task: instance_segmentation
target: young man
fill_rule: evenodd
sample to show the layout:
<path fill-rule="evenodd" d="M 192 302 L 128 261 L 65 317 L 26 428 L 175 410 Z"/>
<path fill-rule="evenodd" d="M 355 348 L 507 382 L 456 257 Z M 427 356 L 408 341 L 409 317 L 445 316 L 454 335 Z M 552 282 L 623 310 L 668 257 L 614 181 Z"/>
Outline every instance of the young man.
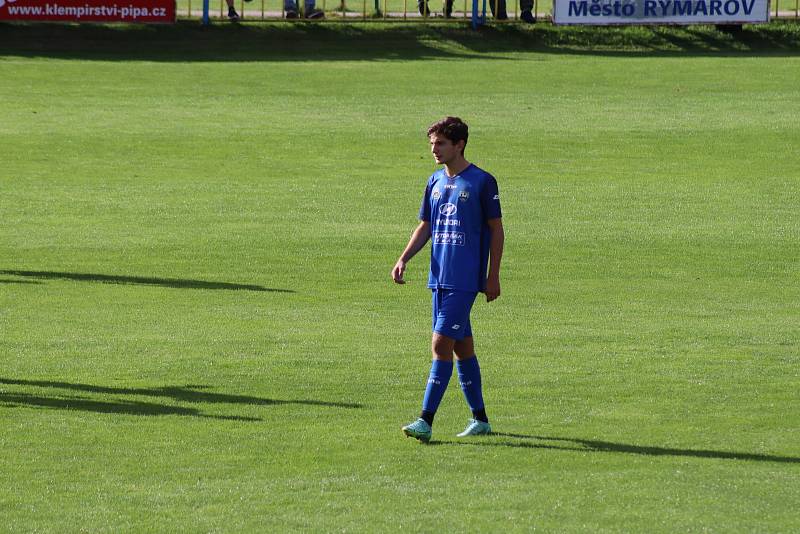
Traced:
<path fill-rule="evenodd" d="M 433 124 L 428 130 L 432 154 L 437 163 L 445 165 L 429 178 L 419 214 L 420 222 L 391 272 L 394 283 L 403 284 L 407 263 L 432 238 L 430 268 L 428 286 L 432 291 L 433 307 L 432 364 L 419 419 L 401 429 L 408 436 L 427 443 L 431 437 L 433 419 L 452 374 L 454 355 L 460 384 L 473 416 L 460 437 L 491 433 L 483 401 L 480 370 L 474 347 L 469 315 L 478 292 L 484 292 L 488 303 L 500 296 L 499 274 L 504 238 L 497 181 L 491 175 L 465 160 L 464 153 L 468 138 L 468 127 L 460 118 L 448 117 Z"/>

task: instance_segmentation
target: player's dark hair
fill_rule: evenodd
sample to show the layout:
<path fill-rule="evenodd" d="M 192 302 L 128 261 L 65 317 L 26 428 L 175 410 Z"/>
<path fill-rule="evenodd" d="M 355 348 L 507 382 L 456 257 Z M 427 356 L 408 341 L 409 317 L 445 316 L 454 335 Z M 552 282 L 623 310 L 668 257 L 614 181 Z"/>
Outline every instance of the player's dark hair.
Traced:
<path fill-rule="evenodd" d="M 468 136 L 468 126 L 460 118 L 449 116 L 434 123 L 428 128 L 427 133 L 428 137 L 435 134 L 441 135 L 455 144 L 462 140 L 464 141 L 464 146 L 466 147 Z M 462 156 L 464 152 L 462 149 Z"/>

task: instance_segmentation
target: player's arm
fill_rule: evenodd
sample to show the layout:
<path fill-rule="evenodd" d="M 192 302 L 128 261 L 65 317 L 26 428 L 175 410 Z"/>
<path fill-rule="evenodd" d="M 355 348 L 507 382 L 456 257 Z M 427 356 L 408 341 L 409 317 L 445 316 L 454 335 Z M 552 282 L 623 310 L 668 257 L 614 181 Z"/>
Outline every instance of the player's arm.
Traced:
<path fill-rule="evenodd" d="M 408 243 L 394 267 L 391 274 L 395 283 L 401 284 L 405 283 L 403 276 L 406 268 L 406 264 L 422 249 L 430 238 L 431 233 L 430 222 L 426 221 L 420 221 L 420 223 L 413 232 Z"/>
<path fill-rule="evenodd" d="M 500 296 L 500 278 L 499 276 L 504 244 L 504 232 L 501 218 L 487 220 L 490 232 L 490 248 L 489 267 L 487 283 L 485 293 L 487 302 L 491 302 Z"/>

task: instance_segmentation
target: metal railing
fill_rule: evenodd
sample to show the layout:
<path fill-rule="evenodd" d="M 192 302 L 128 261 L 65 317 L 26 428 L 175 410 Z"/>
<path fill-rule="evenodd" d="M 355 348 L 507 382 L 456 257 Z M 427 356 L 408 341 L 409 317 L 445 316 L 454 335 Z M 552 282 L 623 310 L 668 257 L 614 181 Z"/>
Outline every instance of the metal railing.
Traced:
<path fill-rule="evenodd" d="M 315 8 L 324 11 L 325 17 L 313 21 L 364 21 L 368 20 L 387 21 L 405 21 L 410 20 L 436 22 L 467 21 L 471 19 L 473 14 L 473 2 L 469 0 L 454 0 L 452 13 L 446 18 L 443 0 L 429 0 L 429 12 L 420 15 L 417 5 L 417 0 L 317 0 Z M 254 0 L 250 2 L 235 0 L 235 8 L 242 21 L 278 21 L 286 18 L 286 12 L 282 0 Z M 198 19 L 203 15 L 203 0 L 177 0 L 177 14 L 179 18 Z M 227 4 L 225 0 L 210 0 L 211 6 L 209 14 L 212 19 L 227 19 Z M 508 18 L 504 20 L 497 20 L 498 23 L 519 20 L 520 13 L 518 2 L 507 1 Z M 304 0 L 295 0 L 301 12 L 299 20 L 303 20 Z M 485 0 L 494 4 L 496 13 L 499 4 L 499 0 Z M 491 12 L 487 6 L 488 19 L 492 20 Z M 538 12 L 538 2 L 534 2 L 534 7 Z"/>
<path fill-rule="evenodd" d="M 445 17 L 444 8 L 444 0 L 429 0 L 429 14 L 420 14 L 417 8 L 417 0 L 317 0 L 316 8 L 325 12 L 325 18 L 314 21 L 365 21 L 369 20 L 390 21 L 406 21 L 411 20 L 433 22 L 464 21 L 471 20 L 473 13 L 473 4 L 468 0 L 454 0 L 453 11 L 450 17 Z M 286 18 L 283 0 L 254 0 L 250 2 L 235 0 L 235 6 L 242 21 L 278 21 Z M 772 19 L 800 19 L 800 0 L 771 0 L 770 12 Z M 178 18 L 198 19 L 202 17 L 203 0 L 178 0 L 177 11 Z M 496 20 L 488 13 L 487 18 L 493 22 L 500 23 L 518 21 L 520 16 L 519 3 L 512 0 L 507 0 L 508 20 Z M 211 4 L 210 16 L 214 19 L 227 19 L 227 4 L 225 0 L 210 0 Z M 533 12 L 535 20 L 551 20 L 552 10 L 550 2 L 545 0 L 546 4 L 540 7 L 540 2 L 535 1 Z M 297 20 L 302 20 L 303 0 L 296 0 L 302 16 Z M 494 5 L 496 13 L 500 0 L 486 0 Z M 441 8 L 435 8 L 441 2 Z"/>

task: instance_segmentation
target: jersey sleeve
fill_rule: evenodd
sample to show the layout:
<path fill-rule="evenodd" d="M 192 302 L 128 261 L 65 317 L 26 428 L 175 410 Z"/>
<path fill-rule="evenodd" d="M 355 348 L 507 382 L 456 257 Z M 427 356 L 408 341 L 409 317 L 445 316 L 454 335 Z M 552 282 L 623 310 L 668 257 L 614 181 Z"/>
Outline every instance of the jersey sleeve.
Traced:
<path fill-rule="evenodd" d="M 424 221 L 431 221 L 431 210 L 430 197 L 432 186 L 432 180 L 429 179 L 425 190 L 420 208 L 419 215 L 419 220 Z"/>
<path fill-rule="evenodd" d="M 481 192 L 481 205 L 485 220 L 497 219 L 502 217 L 498 185 L 496 180 L 493 176 L 489 175 L 485 182 Z"/>

